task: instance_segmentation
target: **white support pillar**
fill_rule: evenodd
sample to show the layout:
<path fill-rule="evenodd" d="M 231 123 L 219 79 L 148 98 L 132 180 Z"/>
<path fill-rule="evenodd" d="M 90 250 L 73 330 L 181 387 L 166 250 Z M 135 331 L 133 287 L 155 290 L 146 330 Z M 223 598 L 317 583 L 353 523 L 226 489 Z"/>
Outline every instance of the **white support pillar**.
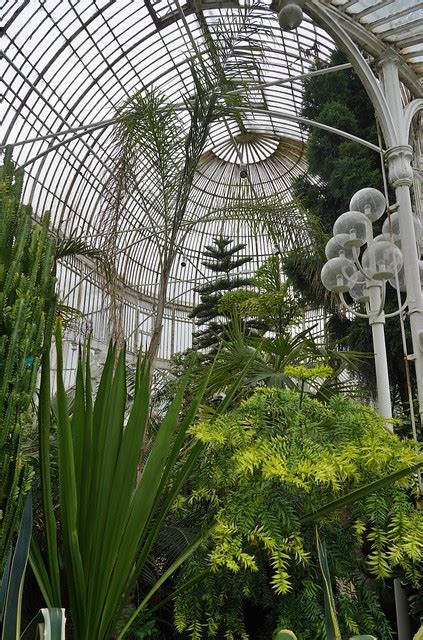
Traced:
<path fill-rule="evenodd" d="M 386 348 L 384 327 L 385 323 L 385 315 L 383 309 L 379 314 L 380 308 L 381 296 L 380 285 L 372 281 L 367 287 L 369 292 L 370 302 L 369 324 L 372 330 L 373 345 L 377 388 L 377 409 L 379 414 L 387 419 L 392 418 L 392 411 Z M 393 433 L 392 424 L 387 423 L 387 428 Z"/>
<path fill-rule="evenodd" d="M 408 303 L 408 311 L 412 336 L 413 354 L 412 358 L 415 365 L 420 418 L 423 425 L 423 300 L 420 279 L 416 238 L 413 222 L 410 189 L 413 183 L 413 171 L 411 166 L 412 150 L 408 143 L 409 132 L 401 98 L 400 82 L 398 72 L 399 58 L 393 54 L 385 57 L 380 63 L 384 93 L 396 125 L 398 143 L 387 150 L 386 155 L 390 182 L 395 190 L 397 203 L 399 207 L 399 220 L 402 252 L 404 260 L 404 272 Z"/>

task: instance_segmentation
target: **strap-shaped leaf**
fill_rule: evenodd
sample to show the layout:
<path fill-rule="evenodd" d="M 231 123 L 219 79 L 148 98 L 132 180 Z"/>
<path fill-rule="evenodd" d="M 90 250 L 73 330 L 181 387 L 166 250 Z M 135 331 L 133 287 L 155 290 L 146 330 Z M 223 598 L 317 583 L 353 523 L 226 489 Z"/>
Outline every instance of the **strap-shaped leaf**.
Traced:
<path fill-rule="evenodd" d="M 325 545 L 321 540 L 317 528 L 316 529 L 316 540 L 319 563 L 323 580 L 325 612 L 325 621 L 326 635 L 328 640 L 341 640 L 341 636 L 336 614 L 335 603 L 332 587 Z"/>
<path fill-rule="evenodd" d="M 300 518 L 301 524 L 316 520 L 329 514 L 377 491 L 395 482 L 408 475 L 415 473 L 423 467 L 423 460 L 412 467 L 403 468 L 395 472 L 357 489 L 327 504 L 313 512 Z"/>
<path fill-rule="evenodd" d="M 25 573 L 28 557 L 32 528 L 32 495 L 30 491 L 26 499 L 21 521 L 18 537 L 12 559 L 10 570 L 5 604 L 2 636 L 2 640 L 16 640 L 20 637 L 21 615 L 22 593 Z"/>
<path fill-rule="evenodd" d="M 40 610 L 44 620 L 44 622 L 39 625 L 39 633 L 40 640 L 65 640 L 65 609 L 61 608 L 44 608 Z"/>

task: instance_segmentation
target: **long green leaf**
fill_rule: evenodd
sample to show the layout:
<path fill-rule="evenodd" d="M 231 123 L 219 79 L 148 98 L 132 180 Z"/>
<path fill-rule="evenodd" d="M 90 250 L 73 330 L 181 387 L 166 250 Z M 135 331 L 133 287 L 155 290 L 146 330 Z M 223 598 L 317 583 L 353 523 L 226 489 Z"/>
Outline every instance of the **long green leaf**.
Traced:
<path fill-rule="evenodd" d="M 341 636 L 336 613 L 335 603 L 328 563 L 326 549 L 320 538 L 317 528 L 316 529 L 316 542 L 319 562 L 323 580 L 325 613 L 325 627 L 327 640 L 341 640 Z"/>
<path fill-rule="evenodd" d="M 29 554 L 29 562 L 45 602 L 49 608 L 52 606 L 54 596 L 53 594 L 50 574 L 45 564 L 40 550 L 38 544 L 33 536 L 32 536 Z"/>
<path fill-rule="evenodd" d="M 69 595 L 73 612 L 73 621 L 76 626 L 82 627 L 85 616 L 85 583 L 84 570 L 79 545 L 77 526 L 78 511 L 73 448 L 73 443 L 65 389 L 63 379 L 63 357 L 61 323 L 58 319 L 55 333 L 57 357 L 57 391 L 58 425 L 59 482 L 59 488 L 64 548 L 67 561 Z"/>
<path fill-rule="evenodd" d="M 18 537 L 12 559 L 7 589 L 2 634 L 2 640 L 17 640 L 20 636 L 22 597 L 23 586 L 25 573 L 28 557 L 32 526 L 32 496 L 30 491 L 26 499 L 21 521 Z"/>
<path fill-rule="evenodd" d="M 51 413 L 50 388 L 50 354 L 46 348 L 42 357 L 38 415 L 39 450 L 40 462 L 40 474 L 45 531 L 46 533 L 49 584 L 48 589 L 49 597 L 46 601 L 49 606 L 61 606 L 59 563 L 58 559 L 56 522 L 54 510 L 51 485 L 50 434 L 51 429 L 50 420 Z M 46 577 L 44 572 L 43 577 L 44 591 L 47 592 Z M 35 565 L 40 566 L 39 560 Z"/>
<path fill-rule="evenodd" d="M 300 518 L 300 523 L 303 524 L 316 520 L 325 516 L 377 491 L 395 482 L 408 475 L 415 473 L 423 467 L 423 460 L 415 465 L 401 469 L 395 472 L 357 489 L 327 504 L 313 512 Z"/>
<path fill-rule="evenodd" d="M 116 470 L 123 433 L 124 414 L 127 395 L 125 380 L 125 353 L 123 349 L 119 356 L 113 378 L 111 382 L 106 403 L 107 411 L 103 414 L 101 427 L 96 444 L 96 454 L 95 461 L 101 481 L 92 500 L 96 502 L 96 521 L 92 523 L 95 535 L 95 544 L 91 550 L 92 558 L 92 566 L 97 567 L 97 572 L 90 574 L 91 578 L 89 586 L 88 614 L 92 620 L 96 620 L 93 624 L 99 624 L 98 619 L 103 610 L 94 608 L 94 601 L 101 602 L 109 587 L 109 577 L 114 571 L 115 553 L 110 553 L 110 543 L 114 547 L 119 540 L 114 540 L 116 533 L 113 529 L 111 535 L 109 522 L 113 528 L 116 513 L 111 505 L 112 496 L 120 489 L 116 481 Z M 103 564 L 103 570 L 99 572 L 98 568 Z M 137 446 L 135 441 L 132 446 Z M 122 527 L 122 522 L 117 526 Z M 122 494 L 121 498 L 125 500 Z"/>
<path fill-rule="evenodd" d="M 0 623 L 2 623 L 3 618 L 6 599 L 7 591 L 9 581 L 10 571 L 12 559 L 12 548 L 10 548 L 7 557 L 0 583 Z"/>
<path fill-rule="evenodd" d="M 101 593 L 107 593 L 111 579 L 115 574 L 115 564 L 122 541 L 123 533 L 131 507 L 138 468 L 138 462 L 149 415 L 149 374 L 147 369 L 144 365 L 140 374 L 141 378 L 135 392 L 133 407 L 126 426 L 124 430 L 119 453 L 113 478 L 113 485 L 109 503 L 108 516 L 105 528 L 102 534 L 105 542 L 103 547 L 104 567 L 98 587 Z"/>
<path fill-rule="evenodd" d="M 43 608 L 41 611 L 44 621 L 40 626 L 40 640 L 65 640 L 65 609 L 61 608 Z"/>
<path fill-rule="evenodd" d="M 119 635 L 117 640 L 121 640 L 125 636 L 133 622 L 152 597 L 164 583 L 176 570 L 184 562 L 189 558 L 192 554 L 207 538 L 211 534 L 212 528 L 202 533 L 186 548 L 163 574 L 144 598 L 132 615 Z"/>
<path fill-rule="evenodd" d="M 140 534 L 149 526 L 149 522 L 159 495 L 162 474 L 171 447 L 178 422 L 178 418 L 187 381 L 185 379 L 180 387 L 160 426 L 133 497 L 129 514 L 125 527 L 121 533 L 121 544 L 119 549 L 113 574 L 113 582 L 107 590 L 104 611 L 114 610 L 118 605 L 136 555 Z M 105 630 L 106 619 L 103 613 L 100 629 Z"/>

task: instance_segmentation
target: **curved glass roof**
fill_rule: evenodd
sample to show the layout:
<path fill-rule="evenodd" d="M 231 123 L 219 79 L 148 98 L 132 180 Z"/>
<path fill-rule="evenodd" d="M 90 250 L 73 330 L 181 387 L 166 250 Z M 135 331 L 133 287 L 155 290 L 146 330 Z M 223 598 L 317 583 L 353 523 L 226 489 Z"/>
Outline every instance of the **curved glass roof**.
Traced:
<path fill-rule="evenodd" d="M 27 170 L 24 200 L 31 203 L 37 215 L 50 209 L 54 225 L 64 236 L 76 231 L 97 246 L 103 243 L 104 229 L 102 207 L 103 190 L 111 169 L 111 136 L 116 110 L 134 91 L 157 86 L 174 104 L 181 105 L 193 86 L 188 64 L 195 45 L 201 53 L 216 21 L 233 21 L 239 11 L 238 0 L 99 0 L 84 2 L 42 1 L 36 3 L 6 2 L 3 71 L 5 115 L 2 128 L 2 144 L 15 144 L 14 160 Z M 274 250 L 271 238 L 241 218 L 239 203 L 256 196 L 289 204 L 292 179 L 307 170 L 304 159 L 305 133 L 298 120 L 301 108 L 302 81 L 316 60 L 327 61 L 334 45 L 330 37 L 306 15 L 296 31 L 282 33 L 269 0 L 261 0 L 254 9 L 264 29 L 259 40 L 266 54 L 250 81 L 250 107 L 238 120 L 223 120 L 213 125 L 194 180 L 186 222 L 196 219 L 181 241 L 170 282 L 169 299 L 188 306 L 194 303 L 193 287 L 207 278 L 201 266 L 201 249 L 216 234 L 224 233 L 246 243 L 245 253 L 252 257 L 251 269 Z M 422 71 L 421 27 L 423 3 L 418 0 L 306 0 L 323 5 L 335 13 L 362 46 L 367 37 L 371 53 L 392 44 L 402 54 L 414 81 Z M 154 299 L 157 292 L 160 229 L 152 229 L 134 197 L 128 201 L 117 231 L 117 268 L 123 282 L 136 294 Z M 293 208 L 281 216 L 281 242 L 286 248 L 305 237 L 300 216 Z M 247 165 L 248 180 L 240 177 L 240 164 Z"/>

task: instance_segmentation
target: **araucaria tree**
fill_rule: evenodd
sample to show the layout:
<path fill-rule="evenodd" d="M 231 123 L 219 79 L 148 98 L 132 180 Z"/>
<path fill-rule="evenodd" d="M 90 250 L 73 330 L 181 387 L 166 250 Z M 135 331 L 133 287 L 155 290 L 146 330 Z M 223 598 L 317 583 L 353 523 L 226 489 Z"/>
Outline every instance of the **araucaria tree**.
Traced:
<path fill-rule="evenodd" d="M 233 291 L 251 285 L 251 278 L 231 274 L 250 261 L 250 257 L 240 257 L 239 253 L 247 246 L 243 244 L 233 244 L 233 240 L 226 237 L 221 236 L 213 239 L 213 244 L 206 246 L 203 255 L 205 259 L 201 264 L 216 276 L 207 283 L 196 290 L 200 295 L 200 303 L 192 310 L 190 317 L 195 318 L 197 327 L 207 324 L 207 328 L 194 334 L 194 346 L 198 349 L 209 348 L 218 342 L 228 321 L 219 310 L 219 304 L 225 292 Z"/>
<path fill-rule="evenodd" d="M 39 225 L 33 225 L 31 207 L 21 204 L 23 171 L 15 169 L 11 156 L 11 150 L 7 150 L 0 172 L 0 397 L 0 575 L 20 518 L 25 496 L 29 490 L 32 472 L 30 467 L 25 461 L 21 445 L 23 433 L 31 422 L 30 410 L 40 360 L 44 350 L 49 348 L 50 342 L 48 334 L 55 314 L 54 280 L 52 276 L 53 254 L 53 243 L 48 231 L 48 217 Z"/>

